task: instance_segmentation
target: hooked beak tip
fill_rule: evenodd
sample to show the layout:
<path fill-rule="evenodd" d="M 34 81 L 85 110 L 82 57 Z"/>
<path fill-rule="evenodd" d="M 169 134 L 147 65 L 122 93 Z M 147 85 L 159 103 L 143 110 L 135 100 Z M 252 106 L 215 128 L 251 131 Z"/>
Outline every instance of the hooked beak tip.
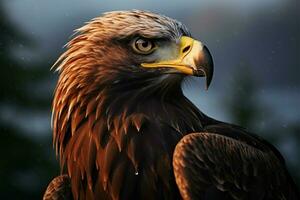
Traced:
<path fill-rule="evenodd" d="M 211 55 L 207 47 L 205 46 L 204 45 L 200 55 L 199 56 L 199 60 L 195 61 L 197 62 L 197 69 L 193 71 L 194 76 L 205 76 L 206 80 L 206 89 L 207 91 L 211 83 L 213 77 L 213 73 L 214 69 L 213 60 Z"/>

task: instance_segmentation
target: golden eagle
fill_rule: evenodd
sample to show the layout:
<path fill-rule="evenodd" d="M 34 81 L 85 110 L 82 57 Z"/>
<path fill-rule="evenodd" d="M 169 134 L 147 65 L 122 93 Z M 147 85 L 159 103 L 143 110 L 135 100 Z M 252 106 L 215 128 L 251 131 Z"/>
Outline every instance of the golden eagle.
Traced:
<path fill-rule="evenodd" d="M 240 127 L 215 120 L 205 115 L 184 96 L 181 87 L 182 81 L 190 75 L 206 77 L 207 88 L 213 76 L 213 61 L 207 47 L 192 37 L 185 25 L 173 19 L 146 11 L 133 10 L 110 12 L 92 20 L 77 31 L 77 35 L 67 45 L 67 49 L 54 65 L 59 74 L 59 78 L 53 102 L 53 140 L 56 151 L 59 156 L 62 175 L 52 181 L 45 192 L 44 199 L 95 199 L 108 200 L 141 199 L 215 199 L 253 199 L 257 200 L 274 199 L 298 199 L 296 187 L 285 166 L 284 160 L 280 154 L 272 145 L 255 135 L 249 133 Z"/>

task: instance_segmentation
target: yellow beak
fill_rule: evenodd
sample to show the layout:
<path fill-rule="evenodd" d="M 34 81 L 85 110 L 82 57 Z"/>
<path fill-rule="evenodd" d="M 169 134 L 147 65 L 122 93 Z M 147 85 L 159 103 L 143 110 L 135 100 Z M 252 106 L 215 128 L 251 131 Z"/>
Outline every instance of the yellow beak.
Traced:
<path fill-rule="evenodd" d="M 179 50 L 177 58 L 170 60 L 164 60 L 153 63 L 142 63 L 141 66 L 147 68 L 170 68 L 174 69 L 179 72 L 184 74 L 198 76 L 206 76 L 206 84 L 207 89 L 211 81 L 213 73 L 213 63 L 212 58 L 207 48 L 200 42 L 189 37 L 182 36 L 180 40 L 179 46 Z"/>

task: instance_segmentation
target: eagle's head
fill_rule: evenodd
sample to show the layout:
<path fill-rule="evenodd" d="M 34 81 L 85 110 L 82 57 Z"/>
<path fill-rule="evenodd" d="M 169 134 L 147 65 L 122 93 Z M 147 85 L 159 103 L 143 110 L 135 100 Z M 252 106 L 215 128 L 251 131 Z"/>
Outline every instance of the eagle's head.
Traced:
<path fill-rule="evenodd" d="M 181 85 L 182 79 L 188 75 L 205 76 L 207 88 L 211 82 L 213 71 L 213 65 L 211 56 L 207 48 L 200 42 L 192 38 L 186 27 L 179 22 L 164 16 L 144 11 L 132 10 L 134 11 L 120 11 L 107 13 L 100 17 L 94 19 L 78 30 L 75 37 L 67 44 L 67 49 L 53 66 L 60 72 L 53 103 L 53 139 L 56 150 L 60 157 L 61 168 L 66 170 L 71 179 L 73 194 L 77 197 L 81 188 L 92 193 L 96 192 L 92 189 L 98 184 L 103 185 L 104 190 L 109 182 L 113 188 L 115 184 L 109 180 L 111 173 L 114 169 L 107 160 L 106 152 L 111 157 L 127 152 L 127 158 L 132 161 L 134 168 L 138 168 L 140 162 L 137 155 L 135 145 L 140 145 L 137 139 L 133 141 L 135 133 L 140 131 L 143 123 L 147 120 L 153 119 L 166 122 L 171 127 L 179 131 L 169 137 L 170 146 L 174 146 L 181 136 L 199 126 L 199 112 L 182 94 Z M 158 148 L 168 148 L 159 143 L 165 139 L 160 140 L 154 137 L 154 141 L 146 139 L 148 143 L 142 145 L 150 151 L 155 144 Z M 163 159 L 161 170 L 171 168 L 170 160 Z M 171 174 L 166 177 L 162 170 L 158 177 L 164 177 L 166 183 L 173 179 Z M 161 156 L 150 152 L 154 158 Z M 128 166 L 128 170 L 132 170 L 132 166 Z"/>
<path fill-rule="evenodd" d="M 150 89 L 166 90 L 169 88 L 180 86 L 181 80 L 187 75 L 202 76 L 206 76 L 206 86 L 208 87 L 211 81 L 213 72 L 213 65 L 211 56 L 207 48 L 200 42 L 192 38 L 187 28 L 181 23 L 173 19 L 160 15 L 145 11 L 134 10 L 132 11 L 121 11 L 109 12 L 100 17 L 94 19 L 81 28 L 76 31 L 78 35 L 67 44 L 67 51 L 63 54 L 55 65 L 65 79 L 69 79 L 69 83 L 64 86 L 68 87 L 76 85 L 79 88 L 87 85 L 91 86 L 95 89 L 104 85 L 110 87 L 127 84 L 135 88 L 139 86 L 145 90 Z"/>

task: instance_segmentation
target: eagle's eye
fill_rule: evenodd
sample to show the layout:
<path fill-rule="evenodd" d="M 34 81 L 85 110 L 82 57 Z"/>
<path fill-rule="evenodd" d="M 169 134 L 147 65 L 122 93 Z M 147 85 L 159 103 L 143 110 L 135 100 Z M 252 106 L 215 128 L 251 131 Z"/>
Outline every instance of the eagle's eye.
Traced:
<path fill-rule="evenodd" d="M 150 39 L 142 38 L 139 37 L 135 39 L 132 45 L 133 50 L 137 53 L 142 54 L 150 54 L 155 49 L 155 45 L 153 41 L 149 40 Z"/>

